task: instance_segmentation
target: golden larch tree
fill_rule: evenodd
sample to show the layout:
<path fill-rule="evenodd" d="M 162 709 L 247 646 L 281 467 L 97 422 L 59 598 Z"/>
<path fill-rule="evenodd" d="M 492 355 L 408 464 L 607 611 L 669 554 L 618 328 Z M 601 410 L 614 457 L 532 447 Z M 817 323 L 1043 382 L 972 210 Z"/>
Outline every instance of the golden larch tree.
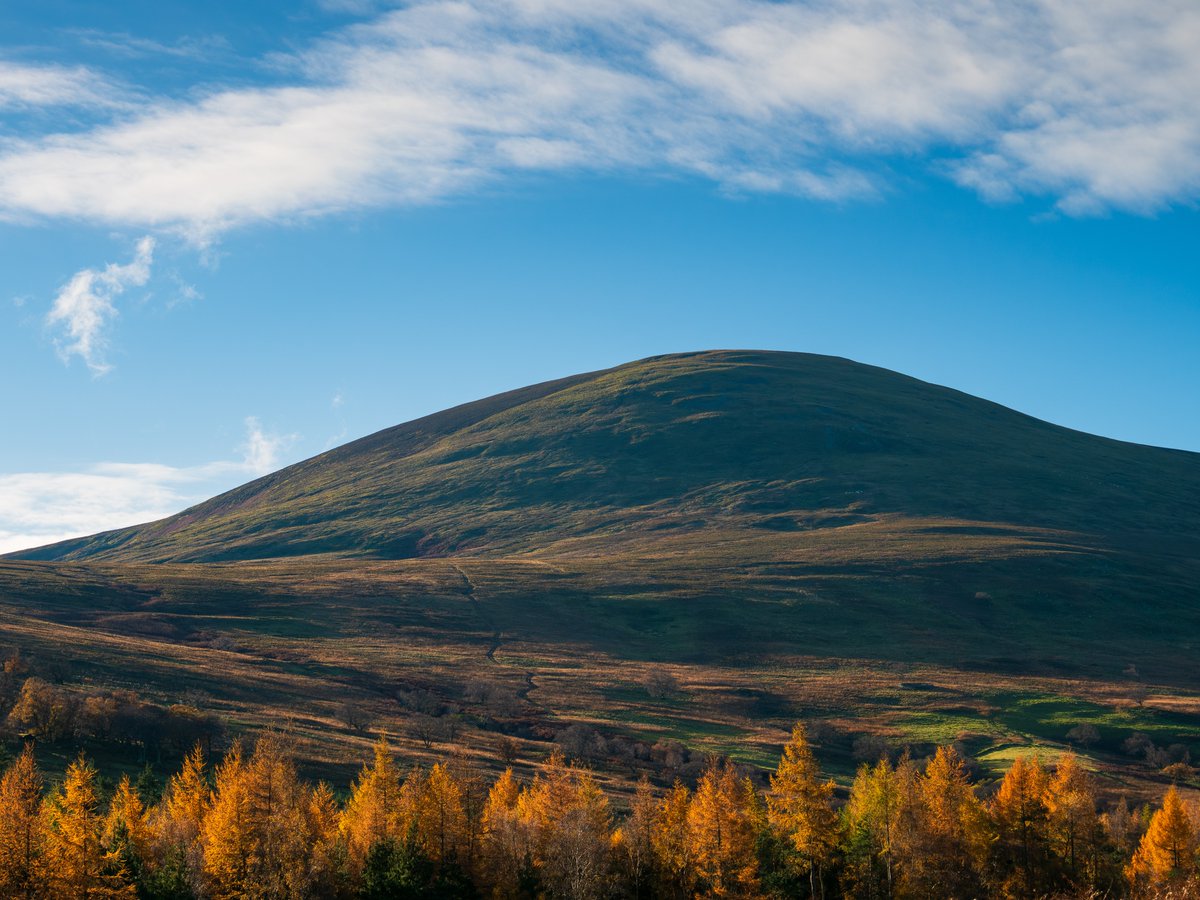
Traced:
<path fill-rule="evenodd" d="M 895 878 L 895 844 L 900 821 L 901 801 L 895 770 L 885 758 L 872 767 L 864 763 L 859 769 L 852 785 L 849 800 L 843 812 L 845 841 L 847 892 L 853 897 L 867 898 L 892 897 Z"/>
<path fill-rule="evenodd" d="M 612 827 L 608 799 L 589 772 L 571 768 L 569 780 L 570 796 L 565 804 L 551 811 L 548 821 L 549 833 L 544 845 L 542 863 L 545 882 L 551 896 L 571 900 L 596 900 L 609 895 L 611 876 Z"/>
<path fill-rule="evenodd" d="M 241 743 L 236 741 L 215 771 L 215 786 L 210 805 L 201 822 L 200 843 L 203 849 L 203 865 L 208 894 L 218 899 L 240 897 L 249 879 L 252 848 L 249 787 Z"/>
<path fill-rule="evenodd" d="M 41 813 L 43 781 L 36 764 L 31 746 L 26 745 L 22 753 L 9 767 L 0 780 L 0 897 L 32 899 L 41 896 L 46 888 L 48 875 L 45 857 L 45 840 Z"/>
<path fill-rule="evenodd" d="M 322 897 L 335 896 L 346 860 L 345 842 L 340 833 L 340 810 L 334 792 L 326 782 L 320 782 L 308 795 L 304 808 L 305 828 L 312 841 L 308 862 L 308 877 L 313 895 Z"/>
<path fill-rule="evenodd" d="M 931 900 L 957 896 L 973 896 L 982 892 L 982 881 L 993 839 L 989 819 L 971 784 L 963 758 L 951 747 L 940 747 L 919 775 L 915 764 L 906 760 L 897 769 L 897 781 L 901 802 L 899 829 L 902 861 L 898 867 L 902 896 Z"/>
<path fill-rule="evenodd" d="M 134 879 L 145 870 L 152 860 L 154 836 L 149 815 L 140 797 L 133 787 L 127 774 L 123 775 L 110 801 L 102 831 L 102 845 L 121 861 L 130 875 Z"/>
<path fill-rule="evenodd" d="M 652 891 L 654 864 L 653 841 L 658 805 L 653 788 L 647 776 L 643 775 L 640 779 L 630 806 L 630 814 L 614 835 L 616 850 L 635 899 L 648 895 Z"/>
<path fill-rule="evenodd" d="M 310 871 L 309 856 L 314 836 L 308 831 L 308 804 L 311 792 L 299 784 L 293 763 L 275 734 L 261 736 L 250 759 L 244 761 L 239 750 L 227 757 L 217 772 L 214 800 L 202 828 L 206 873 L 213 898 L 276 898 L 298 900 L 308 895 Z"/>
<path fill-rule="evenodd" d="M 801 872 L 808 875 L 813 893 L 824 895 L 822 871 L 832 859 L 839 840 L 837 816 L 831 803 L 835 787 L 833 780 L 822 780 L 803 724 L 797 723 L 784 750 L 776 772 L 770 779 L 770 790 L 767 796 L 769 824 L 785 841 L 796 856 Z"/>
<path fill-rule="evenodd" d="M 351 869 L 360 873 L 368 851 L 374 843 L 387 839 L 398 841 L 405 837 L 399 816 L 400 776 L 386 739 L 382 737 L 375 743 L 372 763 L 365 766 L 352 787 L 350 795 L 342 814 L 339 828 L 346 842 Z"/>
<path fill-rule="evenodd" d="M 757 884 L 756 832 L 752 789 L 745 779 L 739 778 L 736 768 L 729 759 L 720 764 L 714 760 L 702 775 L 688 808 L 687 817 L 688 856 L 703 893 L 715 897 L 740 897 L 753 895 Z"/>
<path fill-rule="evenodd" d="M 457 863 L 467 840 L 467 824 L 461 789 L 447 764 L 436 763 L 423 781 L 417 803 L 416 830 L 418 840 L 427 857 L 440 864 Z"/>
<path fill-rule="evenodd" d="M 1059 761 L 1047 786 L 1046 801 L 1049 819 L 1049 832 L 1053 853 L 1060 862 L 1067 882 L 1078 887 L 1096 884 L 1099 865 L 1099 855 L 1103 832 L 1097 812 L 1096 789 L 1091 777 L 1073 754 L 1065 754 Z"/>
<path fill-rule="evenodd" d="M 491 896 L 505 900 L 516 896 L 522 870 L 531 856 L 530 836 L 519 812 L 521 789 L 511 768 L 507 768 L 491 787 L 482 812 L 482 843 L 481 852 L 485 885 L 490 889 Z"/>
<path fill-rule="evenodd" d="M 81 757 L 68 766 L 62 786 L 44 801 L 43 808 L 45 822 L 46 846 L 52 896 L 82 900 L 136 896 L 118 853 L 105 850 L 102 842 L 103 819 L 100 815 L 95 787 L 96 769 Z"/>
<path fill-rule="evenodd" d="M 692 797 L 687 787 L 677 780 L 669 793 L 658 802 L 651 838 L 656 874 L 656 883 L 661 894 L 671 898 L 690 896 L 694 876 L 689 848 L 687 823 Z"/>
<path fill-rule="evenodd" d="M 482 840 L 483 825 L 482 820 L 483 810 L 488 794 L 488 783 L 480 766 L 460 747 L 455 747 L 449 763 L 449 770 L 460 791 L 465 826 L 464 843 L 460 853 L 460 862 L 468 875 L 475 877 Z"/>
<path fill-rule="evenodd" d="M 185 759 L 179 772 L 169 779 L 161 802 L 152 814 L 158 858 L 163 859 L 176 855 L 182 864 L 194 872 L 199 872 L 201 867 L 200 831 L 212 799 L 207 777 L 205 756 L 198 741 Z"/>
<path fill-rule="evenodd" d="M 991 813 L 997 831 L 1000 871 L 999 888 L 1006 897 L 1031 898 L 1048 889 L 1049 835 L 1049 813 L 1047 798 L 1049 779 L 1038 758 L 1017 757 L 1005 775 L 991 805 Z"/>
<path fill-rule="evenodd" d="M 1153 885 L 1161 885 L 1174 880 L 1183 880 L 1197 871 L 1197 830 L 1174 784 L 1165 795 L 1162 807 L 1155 812 L 1126 872 L 1132 882 Z"/>

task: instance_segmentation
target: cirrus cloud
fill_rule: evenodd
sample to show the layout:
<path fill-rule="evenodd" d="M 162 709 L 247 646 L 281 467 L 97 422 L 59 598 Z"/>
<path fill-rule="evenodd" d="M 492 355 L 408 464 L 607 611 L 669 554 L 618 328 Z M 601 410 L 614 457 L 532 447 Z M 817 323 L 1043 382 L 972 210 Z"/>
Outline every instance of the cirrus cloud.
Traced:
<path fill-rule="evenodd" d="M 162 100 L 81 131 L 30 136 L 0 147 L 0 216 L 70 217 L 130 227 L 178 230 L 203 243 L 229 227 L 371 207 L 432 202 L 529 169 L 698 175 L 735 190 L 787 192 L 831 201 L 885 191 L 891 161 L 916 158 L 992 199 L 1045 194 L 1071 215 L 1114 209 L 1147 212 L 1200 198 L 1200 9 L 1192 0 L 1054 0 L 938 2 L 931 0 L 828 0 L 824 2 L 613 0 L 582 4 L 565 0 L 424 0 L 330 35 L 303 51 L 269 60 L 284 82 L 256 87 L 199 86 L 193 101 Z"/>

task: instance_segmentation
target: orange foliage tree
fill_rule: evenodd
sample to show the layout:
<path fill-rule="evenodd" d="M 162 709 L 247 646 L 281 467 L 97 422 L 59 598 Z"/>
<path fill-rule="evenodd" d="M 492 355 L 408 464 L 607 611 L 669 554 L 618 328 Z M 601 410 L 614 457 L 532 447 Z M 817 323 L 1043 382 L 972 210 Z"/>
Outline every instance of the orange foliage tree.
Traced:
<path fill-rule="evenodd" d="M 43 783 L 33 755 L 32 747 L 28 745 L 0 779 L 0 896 L 30 900 L 41 896 L 46 887 L 48 875 L 43 824 L 41 813 Z"/>

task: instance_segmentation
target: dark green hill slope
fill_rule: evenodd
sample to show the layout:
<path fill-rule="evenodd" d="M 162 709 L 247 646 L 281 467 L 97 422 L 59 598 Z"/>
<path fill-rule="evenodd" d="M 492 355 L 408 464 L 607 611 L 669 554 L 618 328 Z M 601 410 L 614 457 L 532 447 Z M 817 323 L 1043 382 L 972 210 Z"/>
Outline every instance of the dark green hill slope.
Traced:
<path fill-rule="evenodd" d="M 797 533 L 898 519 L 960 521 L 963 533 L 986 534 L 989 524 L 1066 533 L 1127 556 L 1145 552 L 1195 556 L 1200 532 L 1200 455 L 1116 442 L 1061 428 L 959 392 L 842 359 L 794 353 L 719 351 L 659 357 L 499 395 L 371 435 L 231 491 L 162 521 L 23 552 L 26 559 L 146 562 L 221 561 L 319 554 L 392 558 L 423 556 L 603 553 L 727 540 L 729 529 Z"/>

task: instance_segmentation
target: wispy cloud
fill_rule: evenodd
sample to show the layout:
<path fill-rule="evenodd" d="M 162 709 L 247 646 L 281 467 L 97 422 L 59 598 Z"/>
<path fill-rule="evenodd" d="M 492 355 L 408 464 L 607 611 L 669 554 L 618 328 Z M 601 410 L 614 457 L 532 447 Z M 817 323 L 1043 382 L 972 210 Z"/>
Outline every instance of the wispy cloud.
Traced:
<path fill-rule="evenodd" d="M 107 345 L 106 329 L 118 312 L 113 301 L 131 287 L 143 286 L 149 280 L 155 245 L 154 238 L 147 236 L 138 241 L 133 259 L 127 264 L 110 263 L 102 270 L 84 269 L 76 273 L 59 292 L 47 317 L 47 324 L 62 330 L 63 336 L 57 343 L 64 361 L 75 355 L 81 357 L 95 376 L 103 375 L 111 368 L 104 358 Z"/>
<path fill-rule="evenodd" d="M 0 110 L 15 107 L 38 107 L 108 105 L 114 101 L 114 89 L 99 76 L 86 68 L 49 65 L 31 65 L 0 59 Z"/>
<path fill-rule="evenodd" d="M 281 454 L 295 439 L 295 435 L 285 435 L 268 432 L 264 430 L 258 417 L 250 416 L 245 419 L 246 438 L 242 448 L 243 453 L 242 468 L 256 475 L 267 474 L 278 467 Z"/>
<path fill-rule="evenodd" d="M 327 37 L 306 51 L 270 61 L 291 83 L 257 88 L 209 86 L 190 102 L 167 101 L 83 132 L 35 137 L 0 150 L 0 215 L 65 216 L 130 226 L 181 230 L 200 243 L 234 225 L 318 215 L 346 209 L 431 202 L 525 170 L 629 171 L 699 175 L 737 191 L 787 191 L 829 201 L 874 194 L 886 187 L 889 161 L 917 158 L 994 200 L 1029 193 L 1051 196 L 1069 214 L 1119 209 L 1143 212 L 1200 199 L 1200 8 L 1191 0 L 1039 0 L 950 4 L 925 0 L 830 0 L 821 4 L 736 0 L 602 0 L 585 4 L 570 0 L 420 0 Z"/>
<path fill-rule="evenodd" d="M 150 463 L 100 463 L 80 472 L 31 472 L 0 475 L 0 553 L 12 551 L 163 518 L 252 477 L 261 475 L 278 468 L 282 452 L 293 438 L 265 432 L 257 418 L 248 417 L 240 459 L 221 460 L 191 467 L 179 467 Z"/>

